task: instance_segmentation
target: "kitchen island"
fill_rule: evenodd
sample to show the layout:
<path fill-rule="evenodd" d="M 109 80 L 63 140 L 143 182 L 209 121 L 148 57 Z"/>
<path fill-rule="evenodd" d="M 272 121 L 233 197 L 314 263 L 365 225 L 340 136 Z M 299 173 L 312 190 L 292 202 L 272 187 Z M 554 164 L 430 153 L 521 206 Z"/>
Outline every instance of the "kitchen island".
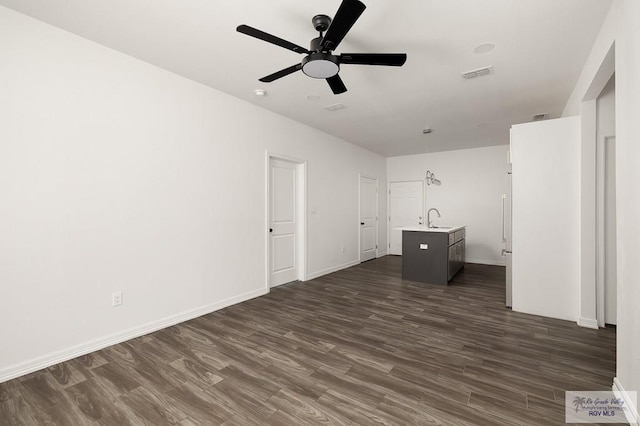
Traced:
<path fill-rule="evenodd" d="M 466 226 L 448 227 L 439 227 L 413 226 L 397 228 L 403 232 L 402 239 L 402 278 L 409 280 L 441 285 L 445 285 L 464 267 L 465 255 Z"/>

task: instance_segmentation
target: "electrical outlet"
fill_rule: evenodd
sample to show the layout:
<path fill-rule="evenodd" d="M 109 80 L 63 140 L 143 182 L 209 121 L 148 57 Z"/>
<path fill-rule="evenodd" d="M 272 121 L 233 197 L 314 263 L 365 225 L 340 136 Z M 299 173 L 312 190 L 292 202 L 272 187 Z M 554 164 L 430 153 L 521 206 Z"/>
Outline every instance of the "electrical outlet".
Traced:
<path fill-rule="evenodd" d="M 121 306 L 122 304 L 122 292 L 115 292 L 113 293 L 112 294 L 112 306 L 114 307 Z"/>

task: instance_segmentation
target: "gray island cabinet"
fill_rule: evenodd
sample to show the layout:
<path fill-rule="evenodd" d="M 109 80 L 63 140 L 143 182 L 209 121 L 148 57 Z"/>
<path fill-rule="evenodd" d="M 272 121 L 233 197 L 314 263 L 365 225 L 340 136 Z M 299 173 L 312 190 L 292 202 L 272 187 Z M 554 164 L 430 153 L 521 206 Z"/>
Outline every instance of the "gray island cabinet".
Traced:
<path fill-rule="evenodd" d="M 446 285 L 460 269 L 464 268 L 465 256 L 465 226 L 443 228 L 411 227 L 399 228 L 403 231 L 402 240 L 402 279 L 442 285 Z"/>

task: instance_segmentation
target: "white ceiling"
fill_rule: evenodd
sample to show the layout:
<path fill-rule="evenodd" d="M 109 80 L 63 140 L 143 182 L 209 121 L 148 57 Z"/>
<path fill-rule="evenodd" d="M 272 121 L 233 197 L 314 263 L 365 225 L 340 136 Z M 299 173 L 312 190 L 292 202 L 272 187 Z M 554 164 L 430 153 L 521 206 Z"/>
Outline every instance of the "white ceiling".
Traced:
<path fill-rule="evenodd" d="M 247 24 L 305 47 L 316 34 L 310 19 L 317 14 L 333 15 L 342 1 L 258 0 L 227 1 L 195 0 L 0 0 L 0 4 L 260 106 L 386 156 L 392 156 L 507 144 L 510 124 L 530 121 L 533 114 L 549 113 L 552 118 L 560 116 L 612 0 L 363 0 L 368 7 L 335 53 L 408 53 L 408 59 L 403 68 L 343 65 L 340 74 L 348 89 L 346 94 L 333 95 L 325 81 L 312 79 L 299 72 L 271 83 L 259 83 L 259 78 L 299 62 L 303 56 L 236 32 L 236 25 Z M 491 75 L 471 80 L 462 79 L 459 73 L 489 65 L 494 66 Z M 493 42 L 497 46 L 490 53 L 478 55 L 472 52 L 482 42 Z M 336 112 L 328 112 L 322 107 L 342 102 L 347 108 Z M 258 88 L 268 90 L 268 96 L 259 99 L 253 92 Z M 426 125 L 435 129 L 431 135 L 421 134 Z M 320 100 L 310 101 L 307 95 L 320 95 Z"/>

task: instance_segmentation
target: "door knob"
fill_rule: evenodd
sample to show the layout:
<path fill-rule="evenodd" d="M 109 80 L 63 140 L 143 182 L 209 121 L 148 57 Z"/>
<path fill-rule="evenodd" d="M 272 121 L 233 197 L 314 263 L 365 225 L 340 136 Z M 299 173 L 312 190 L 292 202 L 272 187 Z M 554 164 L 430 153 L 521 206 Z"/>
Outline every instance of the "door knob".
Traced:
<path fill-rule="evenodd" d="M 272 233 L 273 231 L 273 229 L 271 228 L 269 228 L 269 232 Z"/>
<path fill-rule="evenodd" d="M 365 225 L 365 222 L 360 222 L 361 225 Z"/>

